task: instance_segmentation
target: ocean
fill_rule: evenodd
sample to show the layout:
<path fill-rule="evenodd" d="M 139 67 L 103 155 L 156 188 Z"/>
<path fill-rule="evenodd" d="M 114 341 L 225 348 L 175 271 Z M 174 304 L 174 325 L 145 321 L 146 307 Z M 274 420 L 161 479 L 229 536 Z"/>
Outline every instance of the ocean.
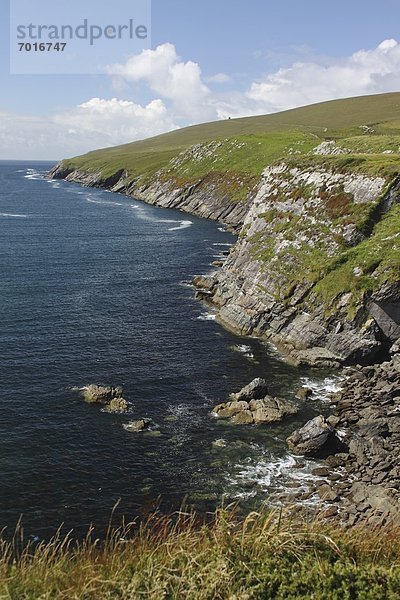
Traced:
<path fill-rule="evenodd" d="M 60 524 L 82 535 L 92 523 L 103 532 L 115 504 L 119 502 L 114 518 L 142 516 L 155 508 L 170 512 L 185 502 L 204 514 L 222 503 L 236 502 L 245 507 L 273 502 L 287 489 L 300 489 L 316 463 L 301 460 L 301 469 L 287 449 L 285 438 L 308 419 L 326 409 L 325 390 L 335 385 L 335 377 L 326 372 L 300 370 L 286 363 L 274 347 L 259 340 L 239 337 L 220 327 L 211 309 L 196 301 L 189 282 L 194 275 L 210 272 L 210 263 L 220 257 L 236 240 L 217 223 L 176 211 L 150 206 L 130 197 L 44 178 L 52 163 L 1 162 L 0 167 L 0 310 L 0 526 L 12 532 L 21 514 L 26 535 L 41 539 L 54 533 Z M 275 426 L 235 426 L 211 416 L 212 407 L 259 375 L 268 379 L 273 394 L 294 399 L 297 390 L 305 381 L 317 390 L 314 400 L 302 404 L 297 418 Z M 85 403 L 77 389 L 90 383 L 121 385 L 130 404 L 129 414 L 118 415 L 102 412 L 101 407 Z M 133 433 L 123 429 L 124 423 L 138 418 L 151 418 L 155 426 L 147 432 Z M 223 438 L 223 448 L 213 444 Z"/>

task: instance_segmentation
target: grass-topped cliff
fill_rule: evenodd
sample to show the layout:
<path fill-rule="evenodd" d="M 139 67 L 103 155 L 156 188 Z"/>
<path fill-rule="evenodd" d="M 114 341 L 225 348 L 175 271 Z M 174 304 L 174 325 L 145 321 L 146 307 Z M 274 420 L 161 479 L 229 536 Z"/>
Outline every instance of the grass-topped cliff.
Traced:
<path fill-rule="evenodd" d="M 228 223 L 240 231 L 239 243 L 224 267 L 214 298 L 226 323 L 234 326 L 244 333 L 275 333 L 296 349 L 315 347 L 328 348 L 333 361 L 358 360 L 374 355 L 387 335 L 385 318 L 380 304 L 370 322 L 370 301 L 399 304 L 400 272 L 400 92 L 327 102 L 271 115 L 228 120 L 190 127 L 142 141 L 97 151 L 64 161 L 53 170 L 53 175 L 89 185 L 98 185 L 129 194 L 154 204 L 175 208 Z M 295 319 L 301 313 L 327 321 L 320 329 Z M 276 323 L 260 318 L 261 313 L 277 315 Z M 242 291 L 248 298 L 240 305 L 234 302 Z M 396 336 L 395 322 L 389 324 L 390 336 Z M 361 337 L 363 341 L 361 350 L 357 340 Z"/>
<path fill-rule="evenodd" d="M 179 154 L 194 145 L 219 141 L 212 164 L 206 160 L 202 165 L 194 158 L 169 170 L 169 174 L 188 179 L 211 173 L 224 173 L 229 172 L 257 177 L 268 164 L 292 153 L 306 155 L 316 145 L 316 141 L 335 139 L 356 155 L 368 154 L 358 166 L 361 170 L 363 161 L 366 172 L 395 171 L 393 157 L 385 155 L 382 161 L 381 153 L 386 150 L 398 152 L 400 144 L 400 92 L 380 95 L 331 101 L 268 115 L 227 120 L 192 126 L 144 140 L 91 152 L 85 155 L 63 161 L 65 167 L 100 172 L 107 177 L 124 168 L 131 178 L 140 177 L 151 177 Z"/>

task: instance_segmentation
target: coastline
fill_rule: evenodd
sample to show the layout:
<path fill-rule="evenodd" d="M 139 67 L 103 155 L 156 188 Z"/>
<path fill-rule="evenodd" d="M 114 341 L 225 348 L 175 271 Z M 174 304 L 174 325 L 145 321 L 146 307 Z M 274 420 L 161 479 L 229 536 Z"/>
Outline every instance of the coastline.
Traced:
<path fill-rule="evenodd" d="M 295 495 L 300 507 L 312 496 L 318 498 L 324 507 L 323 513 L 326 518 L 332 518 L 350 526 L 363 520 L 373 525 L 400 521 L 400 496 L 393 492 L 398 486 L 400 474 L 393 462 L 385 459 L 388 455 L 392 456 L 399 450 L 396 426 L 400 400 L 394 393 L 397 383 L 400 387 L 398 348 L 393 345 L 393 358 L 388 362 L 370 367 L 359 365 L 352 368 L 350 378 L 348 368 L 342 373 L 345 378 L 342 390 L 330 397 L 332 413 L 327 420 L 331 435 L 339 438 L 343 443 L 341 451 L 328 455 L 324 468 L 316 469 L 320 477 L 308 489 Z M 206 212 L 203 204 L 180 193 L 170 196 L 160 189 L 158 196 L 143 193 L 139 194 L 135 189 L 122 187 L 120 177 L 103 181 L 96 177 L 80 172 L 65 173 L 54 168 L 49 175 L 87 186 L 103 187 L 149 203 L 178 209 L 225 223 L 227 215 L 231 231 L 237 232 L 241 225 L 242 210 L 213 212 L 208 205 Z M 197 289 L 196 298 L 218 309 L 212 293 L 220 268 L 214 276 L 206 275 L 195 278 L 194 285 Z M 387 403 L 391 405 L 392 414 L 388 417 L 378 410 L 381 428 L 374 429 L 382 382 L 392 385 Z M 246 328 L 223 319 L 217 310 L 217 321 L 223 326 L 235 333 L 247 334 Z M 321 361 L 321 348 L 312 365 L 337 368 L 341 364 L 328 355 Z M 280 349 L 288 350 L 279 338 L 271 335 L 263 338 L 275 343 Z M 360 436 L 374 446 L 360 451 Z M 354 381 L 358 382 L 357 396 L 350 401 Z M 297 366 L 310 366 L 310 360 L 296 361 Z M 371 377 L 364 377 L 364 370 L 370 368 Z M 368 388 L 366 384 L 371 378 L 374 384 Z M 293 354 L 289 351 L 286 356 L 293 359 Z M 253 337 L 262 337 L 255 331 Z M 363 402 L 356 401 L 365 396 Z M 349 414 L 349 401 L 352 406 Z"/>

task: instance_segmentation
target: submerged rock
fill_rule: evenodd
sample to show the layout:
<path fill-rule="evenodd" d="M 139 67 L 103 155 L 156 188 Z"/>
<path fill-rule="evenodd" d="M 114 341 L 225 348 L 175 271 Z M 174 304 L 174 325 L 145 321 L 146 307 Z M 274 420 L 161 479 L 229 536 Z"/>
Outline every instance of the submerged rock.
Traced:
<path fill-rule="evenodd" d="M 212 443 L 212 446 L 216 448 L 224 448 L 227 446 L 227 442 L 225 439 L 221 438 L 216 440 L 215 439 Z"/>

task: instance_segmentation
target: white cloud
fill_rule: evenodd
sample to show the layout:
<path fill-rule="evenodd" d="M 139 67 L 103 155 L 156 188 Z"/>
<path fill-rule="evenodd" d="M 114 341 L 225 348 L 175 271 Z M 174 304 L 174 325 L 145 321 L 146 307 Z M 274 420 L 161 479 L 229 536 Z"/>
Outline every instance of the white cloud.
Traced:
<path fill-rule="evenodd" d="M 96 148 L 119 144 L 169 131 L 179 126 L 209 120 L 268 113 L 330 99 L 400 90 L 400 46 L 396 40 L 386 40 L 373 49 L 360 51 L 341 59 L 315 59 L 293 63 L 290 67 L 282 68 L 251 83 L 246 91 L 215 92 L 210 90 L 203 79 L 199 65 L 191 61 L 183 62 L 178 56 L 174 46 L 167 43 L 129 58 L 126 63 L 109 67 L 110 77 L 124 86 L 119 88 L 126 96 L 132 91 L 132 85 L 144 86 L 152 99 L 145 105 L 129 100 L 92 98 L 68 110 L 46 118 L 0 112 L 0 158 L 55 158 L 83 153 Z M 228 82 L 228 75 L 218 73 L 207 80 L 214 83 Z"/>
<path fill-rule="evenodd" d="M 279 70 L 266 76 L 260 82 L 253 82 L 246 94 L 250 105 L 257 111 L 273 112 L 307 104 L 338 98 L 392 91 L 400 89 L 400 46 L 394 39 L 383 41 L 378 47 L 371 50 L 361 50 L 346 58 L 334 60 L 325 65 L 314 62 L 296 62 L 291 67 Z"/>
<path fill-rule="evenodd" d="M 97 148 L 115 145 L 159 134 L 176 128 L 162 100 L 154 100 L 145 106 L 114 98 L 110 100 L 93 98 L 88 101 L 68 111 L 49 118 L 30 116 L 21 116 L 8 113 L 0 113 L 0 146 L 3 154 L 0 158 L 17 158 L 29 156 L 39 159 L 52 159 L 83 153 Z"/>
<path fill-rule="evenodd" d="M 178 56 L 174 44 L 166 43 L 159 46 L 154 50 L 144 50 L 138 55 L 132 56 L 123 64 L 110 65 L 106 71 L 114 78 L 119 77 L 128 82 L 144 82 L 154 92 L 171 101 L 174 114 L 178 119 L 184 118 L 199 121 L 216 116 L 212 106 L 212 96 L 210 90 L 203 81 L 201 75 L 201 70 L 198 64 L 192 61 L 182 62 Z"/>
<path fill-rule="evenodd" d="M 220 84 L 229 83 L 233 81 L 233 80 L 230 76 L 225 73 L 217 73 L 217 74 L 210 76 L 207 78 L 207 82 Z"/>
<path fill-rule="evenodd" d="M 103 145 L 113 145 L 155 135 L 177 128 L 161 99 L 157 99 L 144 106 L 128 101 L 115 98 L 108 100 L 97 98 L 93 98 L 74 109 L 65 113 L 55 116 L 53 120 L 57 124 L 62 125 L 75 132 L 90 132 L 103 138 Z"/>

